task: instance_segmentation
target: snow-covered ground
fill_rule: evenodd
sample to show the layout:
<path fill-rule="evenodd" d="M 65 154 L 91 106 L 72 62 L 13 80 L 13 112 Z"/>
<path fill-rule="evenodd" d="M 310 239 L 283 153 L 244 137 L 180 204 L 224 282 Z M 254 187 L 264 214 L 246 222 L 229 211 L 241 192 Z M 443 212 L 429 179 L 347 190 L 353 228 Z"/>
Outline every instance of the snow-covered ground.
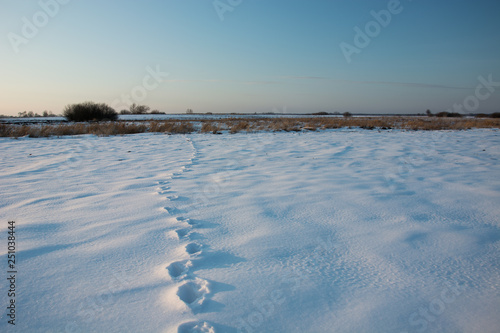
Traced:
<path fill-rule="evenodd" d="M 295 133 L 161 135 L 149 134 L 109 137 L 86 136 L 45 139 L 0 139 L 0 255 L 0 299 L 4 310 L 8 303 L 7 256 L 8 221 L 16 221 L 16 327 L 8 324 L 7 310 L 1 311 L 1 332 L 393 332 L 500 332 L 500 130 L 424 132 L 344 130 Z"/>

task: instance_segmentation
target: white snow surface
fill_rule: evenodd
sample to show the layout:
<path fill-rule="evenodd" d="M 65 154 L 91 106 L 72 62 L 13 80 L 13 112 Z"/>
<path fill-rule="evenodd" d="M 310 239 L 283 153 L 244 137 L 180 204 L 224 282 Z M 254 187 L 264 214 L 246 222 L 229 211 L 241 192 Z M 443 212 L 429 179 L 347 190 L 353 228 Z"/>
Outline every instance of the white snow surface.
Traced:
<path fill-rule="evenodd" d="M 0 297 L 2 308 L 0 332 L 500 332 L 500 130 L 440 131 L 436 132 L 344 130 L 303 133 L 207 134 L 178 135 L 146 134 L 107 137 L 85 136 L 44 139 L 0 139 L 0 246 L 1 262 Z M 16 221 L 16 327 L 7 324 L 7 253 L 8 221 Z"/>

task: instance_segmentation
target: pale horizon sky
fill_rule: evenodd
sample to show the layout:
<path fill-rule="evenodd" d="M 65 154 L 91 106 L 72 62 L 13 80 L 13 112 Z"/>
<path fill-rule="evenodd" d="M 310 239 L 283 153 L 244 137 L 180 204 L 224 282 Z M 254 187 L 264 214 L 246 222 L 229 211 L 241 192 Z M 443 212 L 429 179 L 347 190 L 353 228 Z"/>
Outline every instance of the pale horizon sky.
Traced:
<path fill-rule="evenodd" d="M 500 112 L 500 2 L 496 0 L 463 1 L 405 0 L 401 1 L 253 0 L 158 0 L 140 1 L 52 0 L 30 1 L 0 0 L 0 89 L 1 93 L 0 114 L 13 115 L 25 111 L 61 113 L 66 105 L 86 101 L 107 103 L 119 111 L 132 102 L 170 113 L 183 113 L 189 108 L 198 113 L 214 112 L 275 112 L 304 113 L 317 112 L 388 113 L 424 113 L 428 108 L 435 113 L 446 110 L 479 113 Z"/>

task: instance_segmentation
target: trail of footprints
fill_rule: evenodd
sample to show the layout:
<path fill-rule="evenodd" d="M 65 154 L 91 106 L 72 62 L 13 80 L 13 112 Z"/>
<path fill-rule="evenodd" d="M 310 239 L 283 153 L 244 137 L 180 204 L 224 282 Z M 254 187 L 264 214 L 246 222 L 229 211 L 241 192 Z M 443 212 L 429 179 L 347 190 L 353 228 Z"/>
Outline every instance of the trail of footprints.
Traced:
<path fill-rule="evenodd" d="M 166 268 L 167 271 L 172 280 L 180 284 L 177 290 L 177 297 L 191 309 L 194 314 L 201 312 L 203 304 L 211 297 L 210 282 L 196 276 L 193 271 L 193 260 L 202 260 L 201 256 L 204 250 L 204 245 L 198 242 L 196 239 L 194 230 L 198 228 L 197 224 L 186 217 L 182 216 L 183 211 L 173 206 L 165 207 L 166 212 L 173 217 L 173 222 L 178 225 L 171 234 L 180 241 L 179 242 L 183 246 L 188 258 L 170 263 Z M 196 155 L 196 151 L 190 139 L 186 138 L 187 142 L 191 145 L 193 153 L 186 165 L 181 167 L 179 171 L 174 173 L 164 181 L 159 183 L 159 194 L 166 197 L 171 202 L 188 199 L 174 194 L 169 185 L 171 180 L 181 176 L 192 165 Z M 178 327 L 178 332 L 200 332 L 215 333 L 215 329 L 205 321 L 185 323 Z"/>

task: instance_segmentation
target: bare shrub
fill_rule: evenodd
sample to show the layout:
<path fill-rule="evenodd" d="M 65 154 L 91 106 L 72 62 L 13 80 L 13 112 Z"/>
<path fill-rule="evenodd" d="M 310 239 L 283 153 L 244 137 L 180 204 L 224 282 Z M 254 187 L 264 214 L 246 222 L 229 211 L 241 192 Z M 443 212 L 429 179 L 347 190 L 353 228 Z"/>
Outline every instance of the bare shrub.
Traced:
<path fill-rule="evenodd" d="M 150 107 L 145 105 L 138 105 L 135 103 L 133 103 L 129 108 L 130 115 L 131 114 L 143 114 L 147 113 L 150 109 Z"/>
<path fill-rule="evenodd" d="M 103 103 L 99 104 L 92 102 L 86 102 L 82 103 L 69 105 L 64 109 L 63 114 L 69 121 L 81 122 L 88 121 L 115 120 L 118 118 L 118 115 L 114 109 L 107 105 Z"/>

